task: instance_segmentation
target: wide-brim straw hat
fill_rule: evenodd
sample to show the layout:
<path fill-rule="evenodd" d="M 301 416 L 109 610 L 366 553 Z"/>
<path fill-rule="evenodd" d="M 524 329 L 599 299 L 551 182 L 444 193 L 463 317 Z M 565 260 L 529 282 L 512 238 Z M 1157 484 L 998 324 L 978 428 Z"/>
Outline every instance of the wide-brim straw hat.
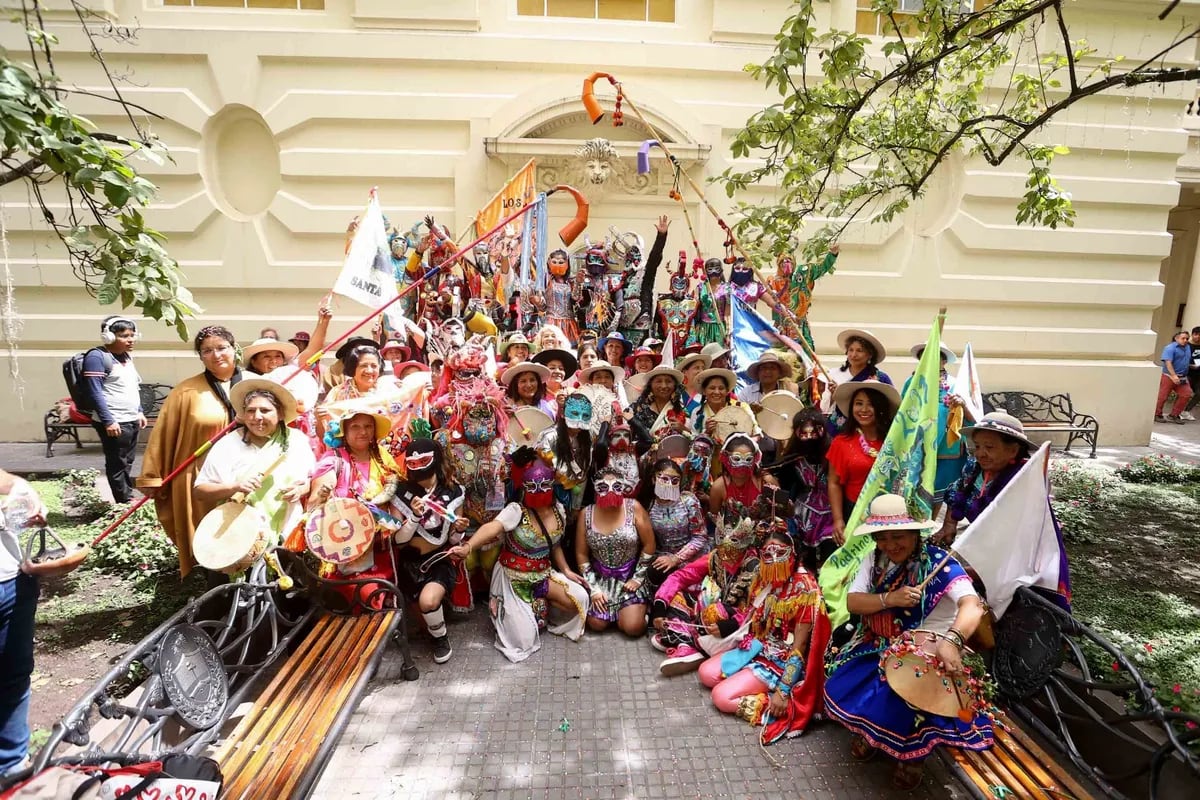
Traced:
<path fill-rule="evenodd" d="M 853 532 L 854 535 L 879 533 L 884 531 L 911 530 L 919 533 L 939 526 L 935 520 L 920 521 L 915 519 L 910 515 L 903 497 L 895 494 L 881 494 L 872 501 L 867 515 Z"/>
<path fill-rule="evenodd" d="M 975 434 L 981 431 L 992 431 L 1031 447 L 1037 447 L 1026 435 L 1022 424 L 1020 420 L 1007 413 L 997 411 L 985 414 L 973 427 L 967 428 L 964 432 L 970 436 L 973 442 Z"/>
<path fill-rule="evenodd" d="M 731 349 L 718 342 L 710 342 L 701 349 L 701 354 L 708 357 L 710 366 L 713 361 L 731 352 Z"/>
<path fill-rule="evenodd" d="M 526 361 L 504 367 L 499 380 L 506 386 L 509 386 L 514 379 L 521 373 L 531 372 L 539 376 L 544 384 L 550 377 L 549 369 L 542 364 L 531 361 Z"/>
<path fill-rule="evenodd" d="M 620 384 L 625 379 L 625 370 L 618 366 L 613 365 L 605 361 L 597 361 L 593 366 L 579 371 L 579 379 L 584 382 L 590 382 L 592 376 L 600 372 L 609 372 L 613 375 L 614 381 L 614 386 Z"/>
<path fill-rule="evenodd" d="M 336 418 L 341 424 L 341 432 L 343 440 L 345 436 L 345 424 L 354 417 L 360 415 L 367 415 L 373 417 L 375 424 L 375 440 L 379 441 L 385 438 L 390 432 L 392 428 L 392 422 L 391 418 L 378 411 L 363 408 L 359 409 L 346 410 Z"/>
<path fill-rule="evenodd" d="M 758 381 L 759 368 L 764 365 L 771 364 L 778 366 L 781 372 L 781 377 L 788 378 L 793 377 L 794 373 L 791 365 L 785 361 L 775 352 L 768 350 L 763 353 L 758 359 L 748 367 L 746 371 L 751 380 Z"/>
<path fill-rule="evenodd" d="M 865 389 L 875 390 L 886 397 L 893 415 L 898 410 L 900 403 L 900 393 L 894 386 L 877 380 L 867 380 L 865 381 L 850 381 L 838 385 L 833 394 L 833 402 L 841 414 L 847 418 L 851 416 L 850 405 L 855 392 Z"/>
<path fill-rule="evenodd" d="M 721 377 L 726 383 L 729 391 L 734 391 L 737 387 L 737 377 L 733 371 L 725 368 L 709 368 L 701 372 L 696 376 L 695 381 L 697 388 L 702 390 L 706 382 L 713 377 Z"/>
<path fill-rule="evenodd" d="M 264 378 L 243 378 L 230 389 L 230 401 L 240 418 L 244 411 L 245 396 L 249 393 L 255 391 L 267 391 L 276 397 L 282 407 L 281 415 L 281 422 L 286 425 L 295 420 L 298 415 L 297 402 L 293 394 L 283 385 L 275 381 Z"/>
<path fill-rule="evenodd" d="M 693 352 L 675 359 L 674 368 L 682 372 L 692 364 L 700 360 L 704 365 L 704 369 L 711 368 L 711 357 L 700 352 Z"/>
<path fill-rule="evenodd" d="M 957 357 L 951 349 L 944 345 L 939 345 L 940 353 L 947 363 L 956 363 Z M 909 353 L 916 359 L 920 359 L 928 344 L 923 342 L 912 346 Z"/>
<path fill-rule="evenodd" d="M 250 364 L 254 356 L 264 352 L 277 351 L 281 352 L 287 361 L 294 359 L 300 352 L 298 347 L 290 342 L 267 338 L 259 338 L 243 349 L 243 359 L 246 364 Z"/>
<path fill-rule="evenodd" d="M 645 346 L 642 346 L 635 350 L 624 359 L 624 365 L 626 369 L 631 371 L 635 369 L 636 360 L 642 357 L 646 357 L 650 358 L 655 366 L 661 365 L 662 357 L 661 353 L 657 353 Z"/>
<path fill-rule="evenodd" d="M 887 354 L 886 349 L 877 337 L 869 331 L 862 329 L 847 329 L 840 332 L 837 340 L 840 349 L 844 352 L 851 337 L 856 337 L 864 340 L 870 343 L 873 347 L 876 353 L 875 364 L 882 363 L 885 359 Z"/>
<path fill-rule="evenodd" d="M 533 342 L 526 337 L 524 333 L 520 332 L 516 332 L 508 339 L 502 343 L 499 352 L 499 357 L 503 359 L 508 359 L 508 349 L 513 345 L 525 345 L 531 353 L 534 349 Z"/>

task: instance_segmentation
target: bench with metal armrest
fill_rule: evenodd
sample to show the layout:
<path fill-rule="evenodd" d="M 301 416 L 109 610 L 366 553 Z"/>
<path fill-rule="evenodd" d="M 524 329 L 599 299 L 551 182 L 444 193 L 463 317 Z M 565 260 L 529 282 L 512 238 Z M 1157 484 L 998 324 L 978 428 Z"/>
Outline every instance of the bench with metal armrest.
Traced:
<path fill-rule="evenodd" d="M 985 393 L 983 397 L 986 408 L 1007 413 L 1021 421 L 1027 435 L 1064 433 L 1068 435 L 1065 451 L 1069 452 L 1076 441 L 1081 441 L 1091 446 L 1090 457 L 1095 458 L 1096 454 L 1099 423 L 1093 416 L 1078 412 L 1074 408 L 1070 394 L 1063 393 L 1046 396 L 1026 391 L 1009 390 Z"/>

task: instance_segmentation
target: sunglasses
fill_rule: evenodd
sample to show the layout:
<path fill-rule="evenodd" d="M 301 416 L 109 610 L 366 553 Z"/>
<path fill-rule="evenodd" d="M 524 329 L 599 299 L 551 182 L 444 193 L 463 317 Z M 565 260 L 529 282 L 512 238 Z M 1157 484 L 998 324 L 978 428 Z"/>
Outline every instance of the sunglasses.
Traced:
<path fill-rule="evenodd" d="M 456 377 L 461 380 L 477 378 L 481 375 L 481 370 L 475 369 L 463 369 L 465 370 L 460 370 L 456 373 Z"/>

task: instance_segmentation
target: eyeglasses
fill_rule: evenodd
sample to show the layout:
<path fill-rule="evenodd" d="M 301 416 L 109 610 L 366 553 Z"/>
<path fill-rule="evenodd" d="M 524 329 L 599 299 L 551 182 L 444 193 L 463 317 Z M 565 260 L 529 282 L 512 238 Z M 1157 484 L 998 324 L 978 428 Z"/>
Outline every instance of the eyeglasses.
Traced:
<path fill-rule="evenodd" d="M 200 351 L 200 357 L 205 358 L 230 352 L 233 348 L 229 345 L 223 345 L 223 346 L 211 348 L 205 348 Z"/>
<path fill-rule="evenodd" d="M 554 487 L 554 478 L 546 478 L 540 480 L 524 481 L 522 485 L 525 492 L 536 493 L 551 491 Z"/>

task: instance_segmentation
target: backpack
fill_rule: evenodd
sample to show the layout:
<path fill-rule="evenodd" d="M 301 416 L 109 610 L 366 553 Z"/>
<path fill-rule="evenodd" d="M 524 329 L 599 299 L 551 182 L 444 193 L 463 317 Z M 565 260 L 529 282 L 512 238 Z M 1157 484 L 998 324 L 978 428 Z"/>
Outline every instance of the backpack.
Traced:
<path fill-rule="evenodd" d="M 85 357 L 93 350 L 100 350 L 104 358 L 106 374 L 111 371 L 116 359 L 103 347 L 95 347 L 73 355 L 62 363 L 62 372 L 69 394 L 77 409 L 83 412 L 90 412 L 95 410 L 95 404 L 83 377 Z"/>

